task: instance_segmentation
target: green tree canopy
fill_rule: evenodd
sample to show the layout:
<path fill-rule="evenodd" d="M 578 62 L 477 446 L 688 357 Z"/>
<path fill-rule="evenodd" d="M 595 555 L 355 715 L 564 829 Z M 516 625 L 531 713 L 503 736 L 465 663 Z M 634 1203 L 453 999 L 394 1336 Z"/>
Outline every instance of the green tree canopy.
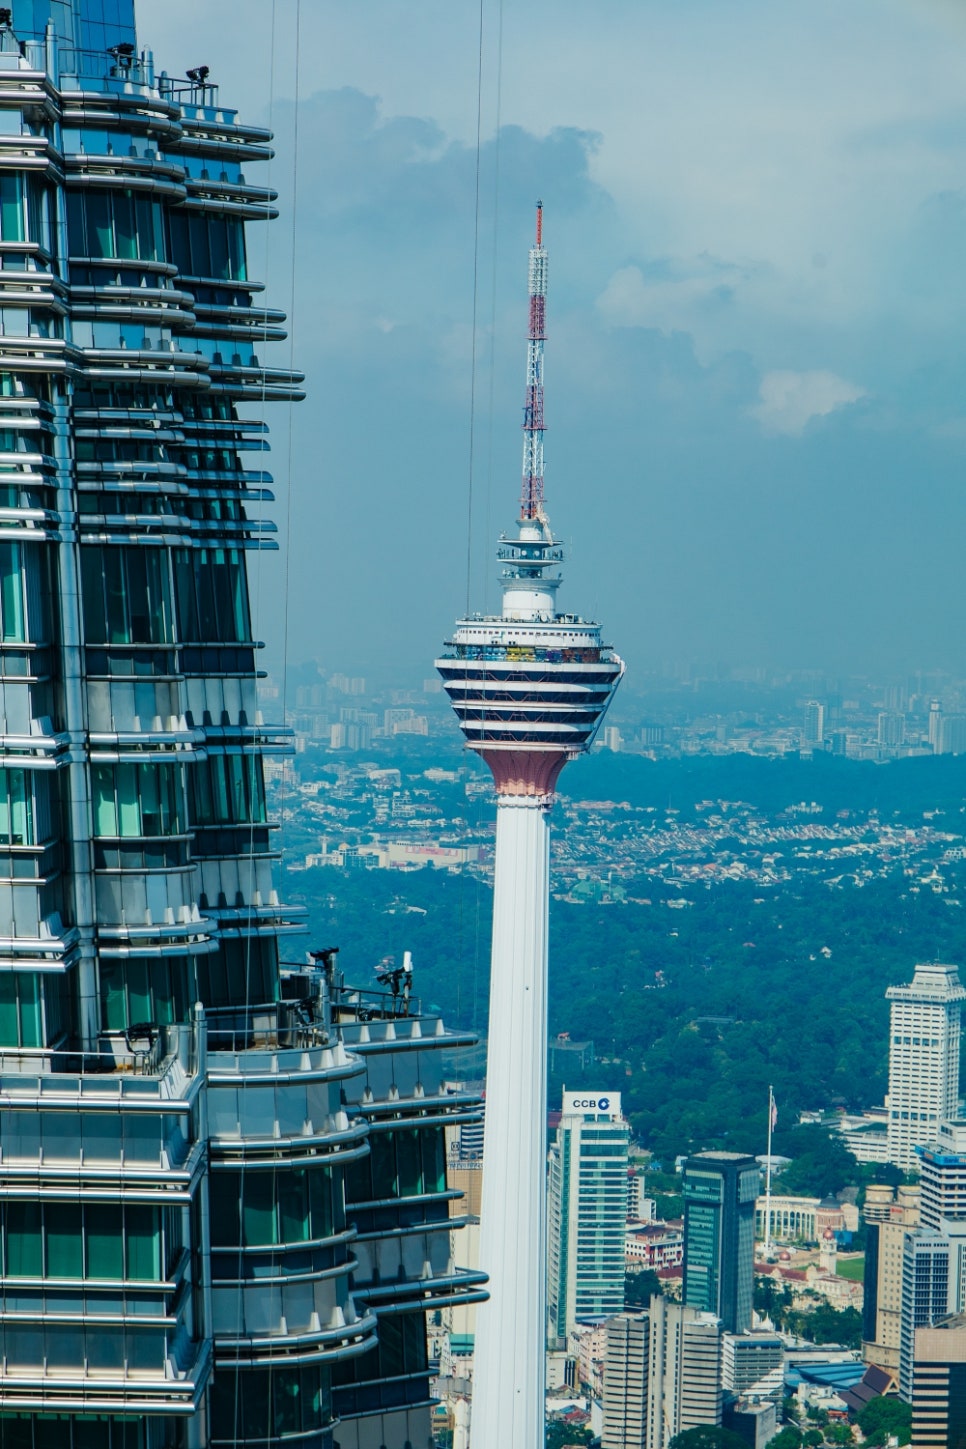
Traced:
<path fill-rule="evenodd" d="M 558 1420 L 549 1422 L 546 1429 L 546 1449 L 564 1449 L 571 1445 L 590 1445 L 593 1439 L 591 1432 L 588 1428 L 580 1428 L 568 1425 Z"/>
<path fill-rule="evenodd" d="M 670 1440 L 669 1449 L 748 1449 L 742 1437 L 730 1430 L 709 1425 L 696 1427 L 680 1432 Z"/>
<path fill-rule="evenodd" d="M 858 1414 L 857 1421 L 868 1445 L 884 1445 L 890 1436 L 895 1435 L 900 1446 L 911 1442 L 911 1407 L 894 1396 L 880 1396 L 869 1401 Z"/>
<path fill-rule="evenodd" d="M 802 1435 L 799 1429 L 792 1425 L 785 1425 L 768 1443 L 767 1449 L 801 1449 L 802 1441 Z"/>
<path fill-rule="evenodd" d="M 647 1268 L 640 1271 L 625 1274 L 625 1308 L 629 1310 L 647 1308 L 652 1297 L 662 1295 L 661 1281 L 653 1269 Z"/>

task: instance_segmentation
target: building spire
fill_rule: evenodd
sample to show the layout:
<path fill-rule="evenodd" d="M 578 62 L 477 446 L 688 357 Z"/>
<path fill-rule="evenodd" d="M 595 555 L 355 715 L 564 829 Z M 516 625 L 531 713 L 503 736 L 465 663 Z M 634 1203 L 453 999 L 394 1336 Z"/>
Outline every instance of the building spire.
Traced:
<path fill-rule="evenodd" d="M 526 394 L 524 412 L 524 436 L 521 508 L 521 522 L 536 521 L 546 523 L 544 508 L 544 353 L 548 258 L 543 243 L 543 202 L 536 203 L 536 228 L 535 243 L 529 253 L 529 320 Z"/>

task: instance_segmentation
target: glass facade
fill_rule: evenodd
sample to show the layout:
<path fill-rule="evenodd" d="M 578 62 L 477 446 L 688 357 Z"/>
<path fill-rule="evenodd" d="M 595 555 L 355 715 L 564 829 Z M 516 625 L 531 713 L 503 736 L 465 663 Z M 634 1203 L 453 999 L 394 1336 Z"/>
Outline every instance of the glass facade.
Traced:
<path fill-rule="evenodd" d="M 748 1331 L 752 1323 L 755 1206 L 760 1184 L 760 1170 L 755 1158 L 726 1152 L 706 1152 L 687 1158 L 683 1172 L 684 1218 L 684 1303 L 719 1317 L 723 1330 L 733 1334 Z"/>
<path fill-rule="evenodd" d="M 271 365 L 266 345 L 284 337 L 284 316 L 264 306 L 249 272 L 246 226 L 274 216 L 274 193 L 256 181 L 272 138 L 223 107 L 213 86 L 155 75 L 150 52 L 138 51 L 132 0 L 16 0 L 13 29 L 0 32 L 4 167 L 0 180 L 0 885 L 0 1449 L 204 1449 L 205 1445 L 377 1449 L 389 1414 L 398 1442 L 425 1442 L 429 1431 L 425 1315 L 440 1303 L 480 1296 L 479 1278 L 453 1272 L 441 1124 L 471 1118 L 477 1105 L 441 1095 L 440 1051 L 456 1041 L 434 1017 L 393 1025 L 394 1009 L 350 1007 L 314 972 L 280 966 L 279 943 L 297 924 L 277 896 L 262 760 L 287 741 L 260 721 L 248 564 L 273 538 L 261 515 L 272 478 L 244 464 L 264 443 L 263 404 L 300 398 L 300 377 Z M 386 1021 L 378 1060 L 366 1058 Z"/>

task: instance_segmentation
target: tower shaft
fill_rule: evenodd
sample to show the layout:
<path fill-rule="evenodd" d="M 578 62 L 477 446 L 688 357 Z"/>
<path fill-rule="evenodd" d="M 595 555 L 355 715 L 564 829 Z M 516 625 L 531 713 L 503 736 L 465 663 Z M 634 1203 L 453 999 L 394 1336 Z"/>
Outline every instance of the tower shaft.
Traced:
<path fill-rule="evenodd" d="M 530 1449 L 544 1441 L 546 1277 L 546 1060 L 549 866 L 549 797 L 502 794 L 498 798 L 490 1000 L 491 1031 L 488 1048 L 480 1259 L 489 1276 L 490 1302 L 479 1311 L 475 1349 L 472 1445 Z"/>

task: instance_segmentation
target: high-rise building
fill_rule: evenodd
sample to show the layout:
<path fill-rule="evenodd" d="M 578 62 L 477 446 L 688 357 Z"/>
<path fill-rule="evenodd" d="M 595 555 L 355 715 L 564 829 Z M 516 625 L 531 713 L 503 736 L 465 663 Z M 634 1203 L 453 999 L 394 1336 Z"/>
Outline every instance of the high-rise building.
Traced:
<path fill-rule="evenodd" d="M 934 1139 L 917 1151 L 920 1175 L 921 1211 L 921 1225 L 938 1230 L 943 1220 L 966 1220 L 966 1119 L 942 1120 Z"/>
<path fill-rule="evenodd" d="M 270 155 L 268 132 L 239 122 L 200 66 L 182 79 L 155 75 L 151 54 L 138 48 L 133 0 L 24 0 L 0 12 L 3 165 L 0 171 L 0 387 L 3 536 L 0 542 L 3 779 L 0 785 L 0 1336 L 0 1444 L 35 1449 L 191 1449 L 298 1442 L 300 1449 L 332 1449 L 336 1413 L 342 1449 L 429 1436 L 425 1313 L 441 1300 L 480 1295 L 479 1276 L 453 1273 L 442 1139 L 446 1118 L 477 1106 L 438 1097 L 443 1026 L 398 1000 L 336 1010 L 332 973 L 280 973 L 278 940 L 294 923 L 276 894 L 261 758 L 281 741 L 259 715 L 247 561 L 271 540 L 261 514 L 271 477 L 244 464 L 263 443 L 262 403 L 299 397 L 299 377 L 271 365 L 263 349 L 284 333 L 249 272 L 245 223 L 273 216 L 274 193 L 251 178 Z"/>
<path fill-rule="evenodd" d="M 890 986 L 885 994 L 891 1003 L 888 1108 L 888 1160 L 906 1172 L 918 1166 L 915 1148 L 935 1140 L 941 1121 L 955 1118 L 958 1112 L 961 1003 L 966 997 L 956 966 L 943 964 L 917 964 L 911 984 Z"/>
<path fill-rule="evenodd" d="M 803 735 L 805 742 L 811 744 L 821 744 L 825 741 L 826 709 L 824 704 L 818 701 L 812 700 L 806 703 L 804 712 Z"/>
<path fill-rule="evenodd" d="M 915 1337 L 912 1386 L 912 1444 L 915 1449 L 958 1449 L 966 1439 L 966 1315 L 960 1314 L 950 1317 L 933 1326 L 916 1329 Z"/>
<path fill-rule="evenodd" d="M 864 1270 L 863 1319 L 863 1359 L 893 1374 L 898 1374 L 901 1335 L 902 1283 L 905 1235 L 920 1223 L 919 1187 L 902 1185 L 896 1190 L 880 1185 L 869 1185 L 867 1192 L 864 1214 L 866 1225 L 866 1249 Z"/>
<path fill-rule="evenodd" d="M 760 1183 L 760 1169 L 754 1156 L 714 1151 L 696 1154 L 686 1160 L 683 1175 L 684 1215 L 684 1303 L 717 1316 L 726 1332 L 741 1333 L 752 1327 L 755 1209 Z"/>
<path fill-rule="evenodd" d="M 931 1326 L 948 1315 L 950 1240 L 941 1233 L 928 1229 L 919 1228 L 905 1233 L 903 1243 L 902 1296 L 899 1365 L 899 1395 L 908 1403 L 912 1403 L 915 1336 L 917 1329 Z"/>
<path fill-rule="evenodd" d="M 772 1383 L 771 1391 L 780 1398 L 783 1392 L 780 1372 L 784 1357 L 783 1340 L 776 1334 L 759 1330 L 739 1333 L 723 1333 L 722 1338 L 722 1388 L 740 1398 L 759 1386 L 767 1379 Z"/>
<path fill-rule="evenodd" d="M 650 1316 L 646 1312 L 637 1314 L 620 1314 L 608 1320 L 606 1327 L 606 1342 L 604 1366 L 602 1449 L 649 1449 L 647 1438 L 647 1414 L 650 1337 Z"/>
<path fill-rule="evenodd" d="M 715 1316 L 661 1297 L 654 1297 L 649 1306 L 648 1449 L 666 1449 L 672 1438 L 682 1431 L 702 1425 L 720 1425 L 722 1412 L 721 1363 L 721 1328 Z"/>
<path fill-rule="evenodd" d="M 940 724 L 938 746 L 937 753 L 958 755 L 966 752 L 966 714 L 951 714 L 942 716 Z"/>
<path fill-rule="evenodd" d="M 941 702 L 937 699 L 932 699 L 929 704 L 928 719 L 928 742 L 935 753 L 939 753 L 941 748 L 941 735 L 943 715 Z"/>
<path fill-rule="evenodd" d="M 548 1338 L 558 1348 L 564 1347 L 577 1321 L 619 1314 L 624 1304 L 629 1126 L 622 1116 L 620 1093 L 564 1092 L 561 1120 L 549 1156 L 548 1203 Z"/>
<path fill-rule="evenodd" d="M 523 492 L 516 536 L 500 540 L 502 613 L 460 619 L 438 668 L 469 747 L 478 752 L 493 772 L 497 809 L 481 1249 L 481 1265 L 490 1276 L 490 1302 L 479 1312 L 475 1350 L 473 1435 L 480 1444 L 530 1449 L 544 1437 L 546 1298 L 546 1224 L 547 938 L 549 891 L 549 813 L 557 780 L 565 762 L 589 749 L 624 668 L 603 641 L 599 625 L 556 610 L 563 549 L 550 528 L 543 497 L 543 380 L 547 255 L 542 243 L 542 209 L 538 204 L 536 241 L 529 258 L 530 316 L 524 432 Z"/>
<path fill-rule="evenodd" d="M 903 744 L 905 735 L 905 718 L 903 714 L 890 711 L 885 711 L 878 714 L 877 735 L 878 744 L 885 749 L 897 749 Z"/>

